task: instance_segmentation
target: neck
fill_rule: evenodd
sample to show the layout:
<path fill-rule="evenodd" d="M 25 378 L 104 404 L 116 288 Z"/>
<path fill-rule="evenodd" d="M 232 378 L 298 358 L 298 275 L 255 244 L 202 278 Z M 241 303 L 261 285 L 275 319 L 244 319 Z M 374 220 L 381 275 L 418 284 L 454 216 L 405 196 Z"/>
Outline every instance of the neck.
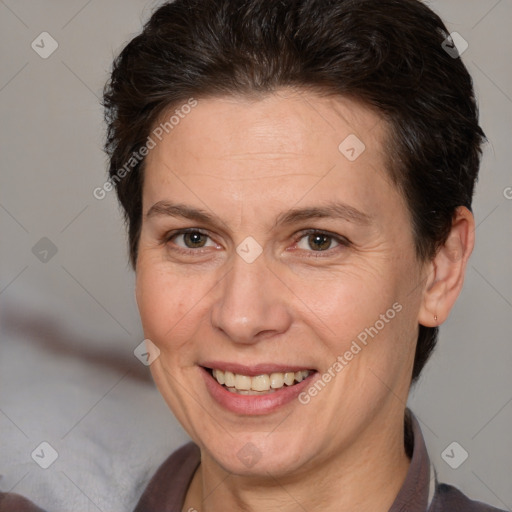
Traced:
<path fill-rule="evenodd" d="M 230 474 L 217 465 L 211 457 L 202 456 L 202 461 L 190 485 L 183 511 L 214 512 L 225 510 L 241 510 L 245 512 L 294 512 L 298 509 L 327 512 L 359 511 L 388 512 L 404 482 L 410 462 L 404 446 L 403 415 L 399 420 L 388 420 L 374 421 L 371 426 L 361 433 L 351 447 L 338 453 L 331 453 L 313 467 L 303 468 L 301 474 L 292 474 L 277 478 L 270 474 L 264 480 Z"/>

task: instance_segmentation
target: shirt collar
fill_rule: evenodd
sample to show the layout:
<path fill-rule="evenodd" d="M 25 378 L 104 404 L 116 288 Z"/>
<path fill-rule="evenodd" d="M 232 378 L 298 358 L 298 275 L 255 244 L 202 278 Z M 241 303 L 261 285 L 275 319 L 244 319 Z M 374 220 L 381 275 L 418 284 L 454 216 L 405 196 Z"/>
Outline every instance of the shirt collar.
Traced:
<path fill-rule="evenodd" d="M 408 408 L 405 412 L 405 439 L 412 439 L 412 455 L 410 465 L 405 480 L 401 489 L 388 512 L 425 512 L 428 508 L 432 500 L 435 488 L 435 475 L 431 466 L 423 436 L 418 422 L 416 418 Z M 431 483 L 431 474 L 434 481 Z"/>

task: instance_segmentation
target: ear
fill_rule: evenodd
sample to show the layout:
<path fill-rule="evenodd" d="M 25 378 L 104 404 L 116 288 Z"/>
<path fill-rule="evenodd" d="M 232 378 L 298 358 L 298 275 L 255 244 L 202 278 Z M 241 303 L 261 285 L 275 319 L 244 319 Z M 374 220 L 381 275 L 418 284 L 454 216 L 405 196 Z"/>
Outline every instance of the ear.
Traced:
<path fill-rule="evenodd" d="M 447 318 L 462 289 L 467 262 L 473 250 L 475 238 L 475 223 L 473 215 L 466 207 L 458 207 L 454 215 L 450 232 L 444 245 L 440 248 L 431 262 L 425 267 L 426 279 L 418 320 L 419 324 L 429 327 L 435 327 L 444 322 Z"/>

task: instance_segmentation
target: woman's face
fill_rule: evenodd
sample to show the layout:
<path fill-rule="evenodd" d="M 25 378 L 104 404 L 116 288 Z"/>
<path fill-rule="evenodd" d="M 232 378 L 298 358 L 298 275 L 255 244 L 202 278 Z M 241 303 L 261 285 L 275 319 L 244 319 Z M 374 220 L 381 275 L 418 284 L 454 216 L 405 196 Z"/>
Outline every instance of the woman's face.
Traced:
<path fill-rule="evenodd" d="M 309 92 L 294 93 L 283 90 L 256 102 L 235 97 L 200 100 L 170 128 L 147 156 L 143 193 L 143 218 L 137 266 L 137 300 L 146 336 L 161 352 L 150 368 L 159 390 L 181 424 L 208 457 L 230 472 L 249 475 L 290 474 L 314 467 L 336 454 L 361 454 L 402 422 L 414 356 L 424 270 L 415 255 L 410 218 L 405 203 L 386 173 L 384 150 L 385 124 L 373 113 L 357 103 L 343 98 L 322 98 Z M 276 386 L 276 391 L 251 395 L 229 392 L 204 367 L 231 371 L 238 388 Z M 288 386 L 294 370 L 316 370 L 305 381 Z M 231 379 L 230 373 L 218 372 L 219 380 Z M 191 215 L 198 209 L 205 215 Z"/>

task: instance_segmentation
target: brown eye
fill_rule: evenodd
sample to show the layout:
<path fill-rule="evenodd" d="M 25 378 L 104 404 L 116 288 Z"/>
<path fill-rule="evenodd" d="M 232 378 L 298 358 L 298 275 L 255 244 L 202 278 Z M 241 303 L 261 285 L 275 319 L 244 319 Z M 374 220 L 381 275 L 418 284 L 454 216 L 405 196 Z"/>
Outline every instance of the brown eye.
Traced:
<path fill-rule="evenodd" d="M 207 237 L 203 234 L 199 232 L 190 232 L 182 234 L 183 240 L 185 244 L 188 248 L 194 248 L 203 247 Z"/>
<path fill-rule="evenodd" d="M 312 234 L 308 236 L 308 243 L 309 247 L 323 251 L 329 249 L 332 241 L 332 237 L 330 237 L 324 234 Z"/>
<path fill-rule="evenodd" d="M 304 232 L 298 237 L 297 248 L 311 253 L 320 253 L 338 249 L 349 246 L 350 242 L 344 237 L 326 232 L 315 230 L 311 230 Z"/>
<path fill-rule="evenodd" d="M 207 234 L 196 229 L 185 229 L 169 233 L 165 238 L 165 242 L 171 250 L 187 252 L 196 252 L 193 250 L 209 247 L 216 247 L 216 245 Z M 210 243 L 208 244 L 209 239 Z"/>

